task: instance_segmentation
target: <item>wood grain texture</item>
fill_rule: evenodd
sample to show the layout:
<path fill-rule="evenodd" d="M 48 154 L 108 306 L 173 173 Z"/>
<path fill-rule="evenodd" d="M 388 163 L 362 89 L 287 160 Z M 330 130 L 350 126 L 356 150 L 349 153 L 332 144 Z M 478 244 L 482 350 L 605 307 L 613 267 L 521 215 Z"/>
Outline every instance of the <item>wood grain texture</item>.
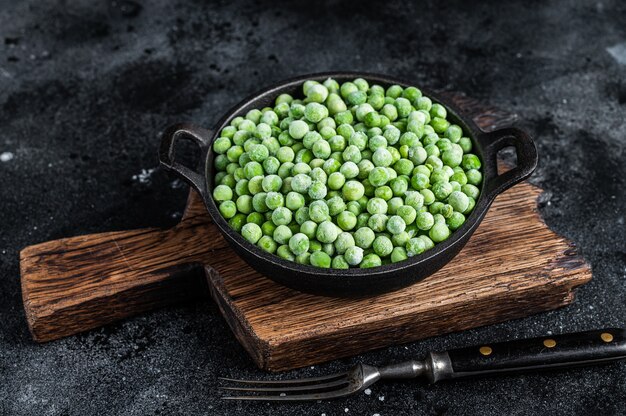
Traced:
<path fill-rule="evenodd" d="M 169 230 L 151 229 L 114 232 L 68 238 L 27 247 L 21 253 L 22 294 L 29 327 L 36 341 L 48 341 L 80 332 L 166 305 L 212 295 L 236 336 L 260 367 L 272 370 L 288 369 L 385 346 L 524 316 L 566 305 L 574 299 L 572 289 L 590 279 L 590 269 L 570 244 L 550 231 L 536 213 L 536 197 L 542 191 L 525 182 L 498 197 L 484 221 L 460 255 L 435 275 L 406 289 L 370 298 L 346 300 L 307 295 L 282 287 L 261 276 L 236 256 L 212 224 L 198 196 L 190 191 L 185 214 L 178 225 Z M 464 113 L 472 118 L 486 131 L 508 126 L 518 118 L 514 115 L 488 106 L 465 96 L 448 93 Z M 202 265 L 208 265 L 205 280 Z"/>
<path fill-rule="evenodd" d="M 213 262 L 208 270 L 211 292 L 236 335 L 260 367 L 270 370 L 284 370 L 351 355 L 372 349 L 507 320 L 564 306 L 573 300 L 573 289 L 591 279 L 591 271 L 572 245 L 549 230 L 536 211 L 536 199 L 541 190 L 525 182 L 499 196 L 484 220 L 468 244 L 454 260 L 434 275 L 405 289 L 373 297 L 358 299 L 341 299 L 304 294 L 281 286 L 252 272 L 232 273 L 246 268 L 244 262 L 222 261 Z"/>

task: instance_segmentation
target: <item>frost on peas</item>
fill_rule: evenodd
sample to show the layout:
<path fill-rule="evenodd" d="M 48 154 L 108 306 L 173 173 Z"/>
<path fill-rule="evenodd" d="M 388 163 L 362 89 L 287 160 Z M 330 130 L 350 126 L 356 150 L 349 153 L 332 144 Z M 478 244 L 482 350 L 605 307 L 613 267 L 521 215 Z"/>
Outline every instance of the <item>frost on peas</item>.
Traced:
<path fill-rule="evenodd" d="M 284 94 L 277 97 L 272 107 L 250 110 L 243 116 L 236 117 L 221 131 L 213 144 L 215 176 L 212 194 L 222 216 L 248 241 L 287 260 L 319 267 L 371 267 L 401 261 L 427 250 L 446 239 L 463 225 L 479 197 L 482 180 L 481 161 L 472 151 L 472 142 L 460 126 L 449 122 L 446 108 L 426 97 L 415 87 L 369 85 L 366 79 L 358 79 L 340 84 L 331 79 L 306 81 L 299 96 Z"/>

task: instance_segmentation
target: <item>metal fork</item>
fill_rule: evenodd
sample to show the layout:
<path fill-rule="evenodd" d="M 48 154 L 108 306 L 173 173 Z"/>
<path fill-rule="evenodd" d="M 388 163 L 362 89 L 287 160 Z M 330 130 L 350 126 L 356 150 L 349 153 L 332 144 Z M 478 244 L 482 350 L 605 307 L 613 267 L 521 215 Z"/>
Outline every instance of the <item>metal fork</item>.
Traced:
<path fill-rule="evenodd" d="M 348 371 L 327 376 L 287 380 L 242 380 L 227 378 L 219 378 L 234 385 L 220 387 L 225 390 L 252 393 L 247 395 L 221 397 L 226 400 L 301 401 L 333 399 L 348 396 L 363 390 L 382 379 L 408 379 L 425 377 L 432 383 L 442 380 L 479 376 L 493 374 L 507 374 L 556 368 L 566 368 L 603 363 L 626 359 L 626 330 L 619 328 L 606 329 L 510 341 L 491 344 L 486 344 L 440 352 L 430 352 L 424 360 L 413 360 L 378 368 L 374 366 L 363 364 L 357 364 Z"/>

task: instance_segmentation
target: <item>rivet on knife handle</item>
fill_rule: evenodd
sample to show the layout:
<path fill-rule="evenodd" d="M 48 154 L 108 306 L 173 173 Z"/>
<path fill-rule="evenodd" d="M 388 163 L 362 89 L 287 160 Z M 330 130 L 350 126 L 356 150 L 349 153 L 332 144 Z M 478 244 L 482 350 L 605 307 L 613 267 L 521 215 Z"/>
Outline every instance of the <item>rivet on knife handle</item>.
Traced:
<path fill-rule="evenodd" d="M 443 353 L 434 353 L 435 360 L 430 359 L 431 365 L 437 364 L 430 381 L 492 374 L 497 373 L 512 373 L 557 368 L 566 368 L 603 363 L 626 358 L 626 333 L 624 329 L 616 328 L 606 329 L 518 340 L 482 345 L 451 350 Z"/>

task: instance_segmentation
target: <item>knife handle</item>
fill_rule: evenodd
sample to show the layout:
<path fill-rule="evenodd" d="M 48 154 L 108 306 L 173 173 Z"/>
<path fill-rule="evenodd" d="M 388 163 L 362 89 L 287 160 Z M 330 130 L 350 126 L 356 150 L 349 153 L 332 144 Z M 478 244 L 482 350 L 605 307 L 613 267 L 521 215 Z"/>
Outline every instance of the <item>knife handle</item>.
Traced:
<path fill-rule="evenodd" d="M 488 343 L 475 346 L 451 350 L 443 353 L 432 353 L 429 360 L 432 373 L 431 381 L 495 374 L 507 374 L 557 368 L 569 368 L 597 364 L 626 359 L 626 331 L 621 328 L 608 328 L 605 329 L 517 340 L 495 343 Z"/>

